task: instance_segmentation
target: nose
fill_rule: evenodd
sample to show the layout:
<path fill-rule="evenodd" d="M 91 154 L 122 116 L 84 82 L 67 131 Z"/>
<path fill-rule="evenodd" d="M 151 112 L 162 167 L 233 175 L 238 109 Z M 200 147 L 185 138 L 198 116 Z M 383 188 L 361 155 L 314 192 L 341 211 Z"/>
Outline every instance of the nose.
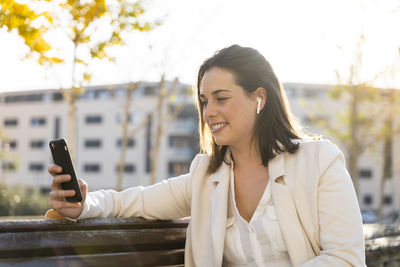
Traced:
<path fill-rule="evenodd" d="M 203 116 L 206 121 L 206 122 L 213 117 L 215 117 L 217 115 L 217 111 L 215 105 L 212 104 L 210 100 L 203 108 Z"/>

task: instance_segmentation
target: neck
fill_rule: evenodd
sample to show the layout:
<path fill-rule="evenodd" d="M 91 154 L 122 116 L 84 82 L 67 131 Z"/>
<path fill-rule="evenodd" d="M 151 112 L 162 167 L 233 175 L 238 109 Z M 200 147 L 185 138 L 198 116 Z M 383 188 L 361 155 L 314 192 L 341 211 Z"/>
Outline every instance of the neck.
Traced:
<path fill-rule="evenodd" d="M 250 146 L 250 145 L 242 147 L 232 146 L 231 145 L 230 149 L 234 163 L 235 168 L 240 168 L 245 165 L 246 169 L 252 168 L 256 168 L 262 166 L 262 161 L 261 156 L 258 150 L 259 149 L 256 149 L 255 145 Z"/>

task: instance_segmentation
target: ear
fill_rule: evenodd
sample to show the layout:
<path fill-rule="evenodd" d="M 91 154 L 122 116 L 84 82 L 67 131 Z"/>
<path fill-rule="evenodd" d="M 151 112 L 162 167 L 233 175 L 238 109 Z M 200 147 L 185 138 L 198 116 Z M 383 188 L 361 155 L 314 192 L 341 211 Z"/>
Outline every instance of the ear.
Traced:
<path fill-rule="evenodd" d="M 264 107 L 266 102 L 267 97 L 267 93 L 266 89 L 262 87 L 258 87 L 254 92 L 253 90 L 253 97 L 256 102 L 258 97 L 262 98 L 261 99 L 261 104 L 260 108 L 262 111 Z"/>

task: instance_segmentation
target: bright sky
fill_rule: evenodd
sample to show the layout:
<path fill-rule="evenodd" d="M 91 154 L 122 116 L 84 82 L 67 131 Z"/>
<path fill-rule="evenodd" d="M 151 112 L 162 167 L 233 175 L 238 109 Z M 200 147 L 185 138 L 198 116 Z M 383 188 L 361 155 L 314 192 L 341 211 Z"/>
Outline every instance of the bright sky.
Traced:
<path fill-rule="evenodd" d="M 398 31 L 400 24 L 400 2 L 393 0 L 334 0 L 330 1 L 310 0 L 245 0 L 153 0 L 150 4 L 150 15 L 156 17 L 165 17 L 163 25 L 149 33 L 136 33 L 131 35 L 125 48 L 114 50 L 118 63 L 97 63 L 93 68 L 92 85 L 115 83 L 143 79 L 157 82 L 164 71 L 168 79 L 178 78 L 183 82 L 194 84 L 198 68 L 205 58 L 209 57 L 217 50 L 234 43 L 258 49 L 272 64 L 281 82 L 333 83 L 337 81 L 335 70 L 339 71 L 346 78 L 356 44 L 363 32 L 366 38 L 363 66 L 364 79 L 368 80 L 394 62 L 399 59 L 400 35 Z M 71 85 L 71 67 L 70 63 L 46 71 L 31 60 L 20 61 L 25 49 L 20 38 L 11 35 L 2 30 L 0 34 L 0 91 L 7 91 L 67 87 Z M 378 86 L 400 88 L 400 74 L 379 80 Z M 71 54 L 71 48 L 61 35 L 57 35 L 58 45 L 62 52 Z M 400 73 L 399 63 L 392 73 Z"/>

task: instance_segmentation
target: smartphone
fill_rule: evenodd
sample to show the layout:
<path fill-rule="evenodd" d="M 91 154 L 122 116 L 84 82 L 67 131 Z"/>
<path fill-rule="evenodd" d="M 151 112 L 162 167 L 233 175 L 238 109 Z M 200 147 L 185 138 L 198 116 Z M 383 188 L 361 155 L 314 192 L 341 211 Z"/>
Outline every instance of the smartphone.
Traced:
<path fill-rule="evenodd" d="M 57 140 L 52 140 L 49 144 L 54 163 L 62 167 L 62 171 L 61 174 L 67 174 L 71 176 L 71 180 L 63 183 L 62 182 L 61 186 L 63 190 L 75 190 L 76 194 L 70 197 L 66 197 L 66 200 L 70 202 L 82 202 L 82 196 L 78 181 L 75 173 L 73 165 L 65 139 L 59 139 Z"/>

